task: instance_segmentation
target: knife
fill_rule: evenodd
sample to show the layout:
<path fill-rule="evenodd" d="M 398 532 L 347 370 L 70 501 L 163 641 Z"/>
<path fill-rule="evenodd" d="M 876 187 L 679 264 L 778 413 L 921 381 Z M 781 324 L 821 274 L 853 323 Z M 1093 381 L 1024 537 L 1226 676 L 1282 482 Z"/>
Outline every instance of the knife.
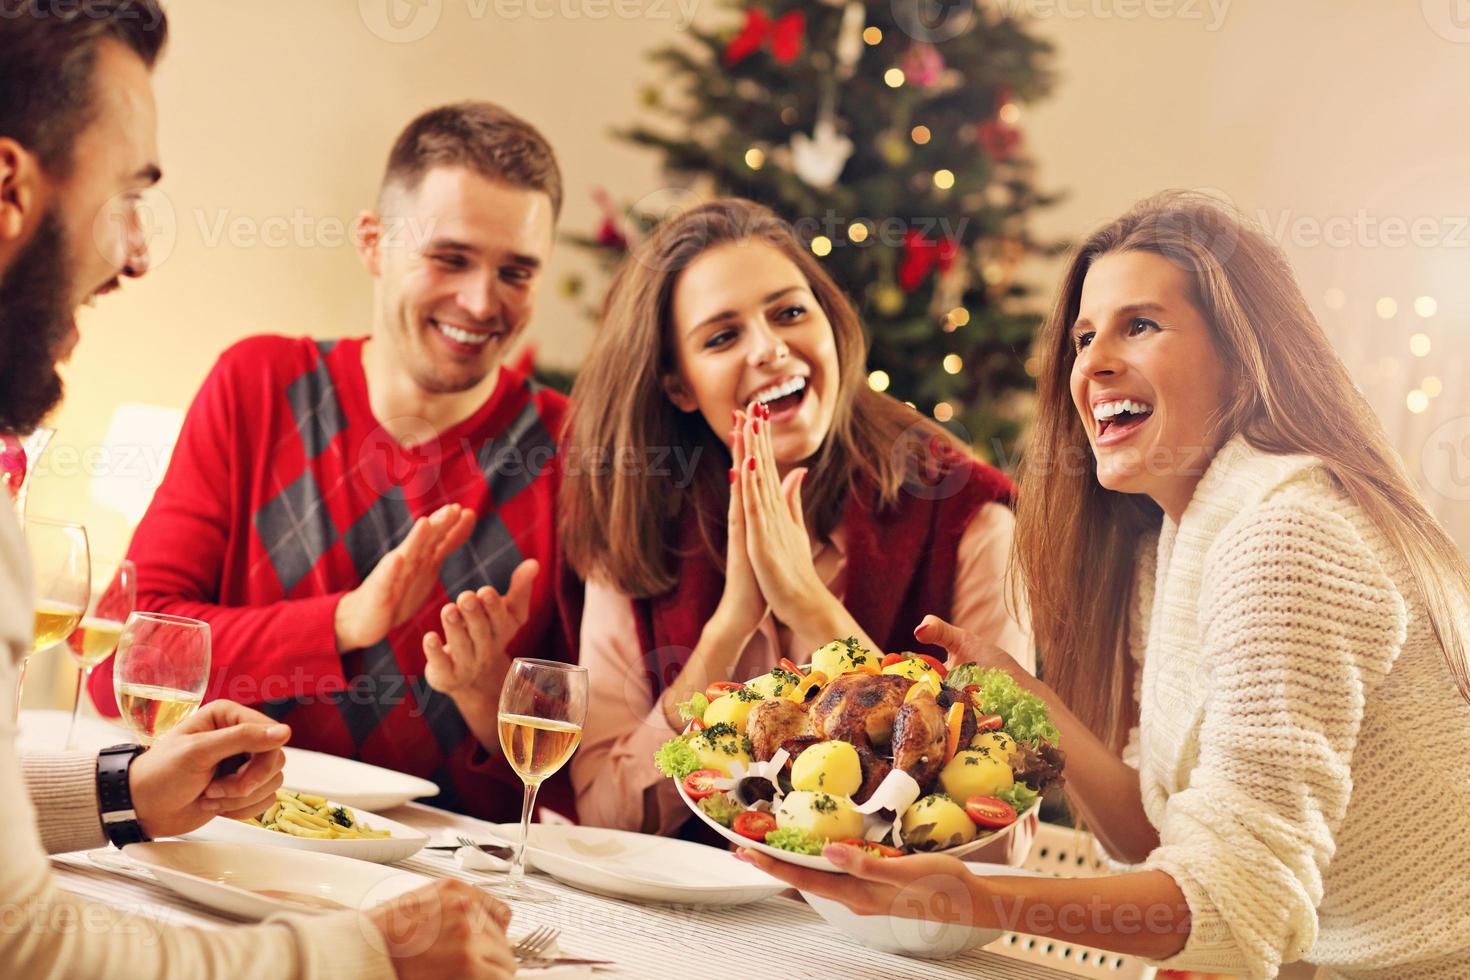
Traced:
<path fill-rule="evenodd" d="M 568 965 L 606 966 L 616 965 L 614 961 L 602 961 L 586 959 L 558 957 L 550 959 L 527 959 L 519 961 L 518 965 L 531 969 L 538 969 L 551 966 Z"/>
<path fill-rule="evenodd" d="M 488 844 L 478 844 L 477 847 L 483 852 L 499 858 L 508 859 L 513 855 L 512 848 L 504 846 Z M 430 850 L 440 850 L 452 852 L 459 850 L 461 845 L 428 845 L 423 849 Z"/>

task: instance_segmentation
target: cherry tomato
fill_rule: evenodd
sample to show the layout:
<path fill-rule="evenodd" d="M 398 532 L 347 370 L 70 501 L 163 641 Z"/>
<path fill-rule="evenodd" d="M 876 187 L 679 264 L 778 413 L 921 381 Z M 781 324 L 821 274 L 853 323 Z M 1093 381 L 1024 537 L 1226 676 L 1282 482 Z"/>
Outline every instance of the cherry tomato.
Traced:
<path fill-rule="evenodd" d="M 704 730 L 706 726 L 702 719 L 695 718 L 691 720 L 689 728 L 690 732 L 696 732 Z"/>
<path fill-rule="evenodd" d="M 936 658 L 932 656 L 924 654 L 916 654 L 915 657 L 929 666 L 934 670 L 943 678 L 947 676 L 948 670 L 946 666 Z"/>
<path fill-rule="evenodd" d="M 907 853 L 901 850 L 878 842 L 865 840 L 860 838 L 852 838 L 836 842 L 841 845 L 859 848 L 876 857 L 887 858 L 903 857 Z"/>
<path fill-rule="evenodd" d="M 901 662 L 906 659 L 903 654 L 897 653 L 890 653 L 885 656 L 881 662 L 881 668 L 885 668 Z"/>
<path fill-rule="evenodd" d="M 999 714 L 977 716 L 977 732 L 981 733 L 985 732 L 998 730 L 1003 727 L 1003 719 Z"/>
<path fill-rule="evenodd" d="M 706 699 L 711 702 L 729 693 L 739 690 L 745 686 L 741 683 L 730 681 L 712 682 L 707 688 L 705 692 Z"/>
<path fill-rule="evenodd" d="M 973 796 L 968 799 L 965 805 L 966 814 L 978 827 L 989 829 L 1000 829 L 1008 826 L 1016 821 L 1017 813 L 1011 805 L 997 798 L 985 796 Z"/>
<path fill-rule="evenodd" d="M 788 658 L 783 657 L 778 662 L 778 668 L 795 674 L 802 677 L 803 672 L 801 668 Z"/>
<path fill-rule="evenodd" d="M 746 811 L 736 816 L 732 825 L 732 830 L 736 833 L 753 841 L 764 842 L 766 834 L 777 829 L 777 821 L 772 813 L 761 811 Z"/>
<path fill-rule="evenodd" d="M 724 773 L 711 769 L 703 769 L 688 774 L 683 781 L 683 788 L 689 797 L 697 801 L 713 795 L 719 791 L 713 784 L 713 780 L 726 778 Z"/>

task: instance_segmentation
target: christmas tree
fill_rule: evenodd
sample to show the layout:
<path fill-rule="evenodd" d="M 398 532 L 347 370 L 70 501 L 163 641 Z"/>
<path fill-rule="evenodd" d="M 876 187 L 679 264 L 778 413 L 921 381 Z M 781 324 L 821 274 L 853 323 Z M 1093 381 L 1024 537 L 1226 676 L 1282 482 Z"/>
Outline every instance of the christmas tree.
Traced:
<path fill-rule="evenodd" d="M 989 13 L 968 0 L 946 6 L 931 0 L 733 3 L 726 31 L 689 31 L 689 43 L 665 47 L 651 55 L 664 77 L 643 91 L 644 108 L 656 120 L 617 132 L 618 137 L 659 152 L 665 173 L 699 196 L 736 195 L 758 200 L 786 218 L 858 305 L 870 338 L 869 382 L 951 426 L 990 458 L 1007 464 L 1029 405 L 1028 353 L 1040 317 L 1023 309 L 1027 290 L 1014 273 L 1025 255 L 1056 250 L 1028 235 L 1026 216 L 1055 199 L 1036 190 L 1018 123 L 1022 104 L 1041 98 L 1051 89 L 1050 47 L 1010 17 Z M 657 195 L 624 209 L 603 192 L 604 222 L 598 234 L 577 240 L 615 262 L 672 200 Z"/>

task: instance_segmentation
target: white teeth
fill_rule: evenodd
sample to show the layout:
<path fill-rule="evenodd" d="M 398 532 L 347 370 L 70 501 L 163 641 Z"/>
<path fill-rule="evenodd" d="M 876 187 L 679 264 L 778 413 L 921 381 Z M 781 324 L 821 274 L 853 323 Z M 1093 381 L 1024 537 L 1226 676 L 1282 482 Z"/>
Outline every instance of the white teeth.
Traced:
<path fill-rule="evenodd" d="M 449 325 L 436 320 L 432 321 L 437 329 L 451 339 L 461 343 L 477 345 L 483 344 L 489 341 L 493 335 L 472 333 Z"/>
<path fill-rule="evenodd" d="M 796 377 L 761 391 L 754 396 L 755 401 L 762 404 L 766 404 L 777 399 L 803 390 L 806 386 L 806 379 L 802 377 Z"/>
<path fill-rule="evenodd" d="M 1146 403 L 1126 400 L 1122 400 L 1105 402 L 1095 405 L 1094 410 L 1095 419 L 1100 422 L 1109 420 L 1124 412 L 1137 415 L 1145 415 L 1153 413 L 1153 406 Z"/>

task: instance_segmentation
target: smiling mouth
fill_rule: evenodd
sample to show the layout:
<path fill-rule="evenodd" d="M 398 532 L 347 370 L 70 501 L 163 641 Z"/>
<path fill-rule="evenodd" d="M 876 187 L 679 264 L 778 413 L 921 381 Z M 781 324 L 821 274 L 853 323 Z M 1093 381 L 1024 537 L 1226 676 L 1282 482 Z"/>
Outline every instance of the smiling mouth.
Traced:
<path fill-rule="evenodd" d="M 499 331 L 472 331 L 450 325 L 429 317 L 428 324 L 440 335 L 458 345 L 471 348 L 479 348 L 501 335 Z"/>
<path fill-rule="evenodd" d="M 766 407 L 770 412 L 770 421 L 775 422 L 783 421 L 795 415 L 799 410 L 810 388 L 809 380 L 804 377 L 794 377 L 757 391 L 750 399 Z"/>
<path fill-rule="evenodd" d="M 1097 425 L 1097 437 L 1099 441 L 1113 442 L 1121 440 L 1148 420 L 1154 414 L 1154 406 L 1137 400 L 1120 400 L 1100 403 L 1094 406 L 1094 419 Z"/>

